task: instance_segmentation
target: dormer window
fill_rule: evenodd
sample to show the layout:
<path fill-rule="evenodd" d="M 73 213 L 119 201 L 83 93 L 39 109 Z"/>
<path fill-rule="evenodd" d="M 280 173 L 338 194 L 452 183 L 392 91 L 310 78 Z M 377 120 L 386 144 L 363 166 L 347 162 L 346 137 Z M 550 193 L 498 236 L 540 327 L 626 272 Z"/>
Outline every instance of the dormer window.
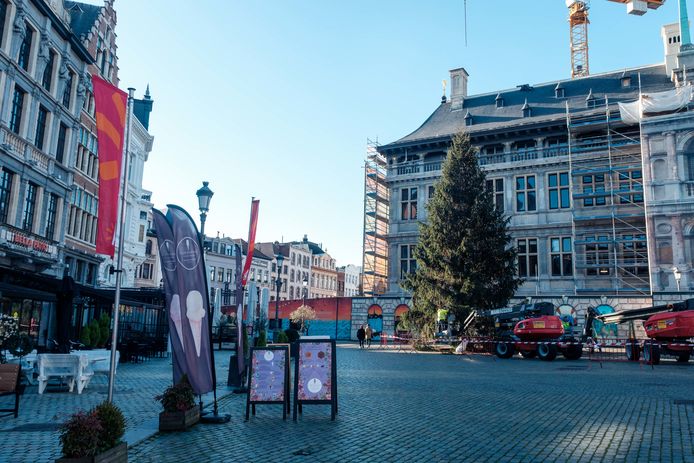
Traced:
<path fill-rule="evenodd" d="M 468 110 L 464 118 L 466 127 L 467 126 L 471 126 L 473 123 L 473 117 Z"/>
<path fill-rule="evenodd" d="M 527 99 L 526 99 L 521 109 L 524 118 L 531 117 L 532 115 L 532 110 L 530 106 L 528 104 Z"/>
<path fill-rule="evenodd" d="M 557 85 L 555 88 L 555 98 L 564 98 L 565 96 L 565 90 L 561 83 L 557 83 Z"/>
<path fill-rule="evenodd" d="M 586 98 L 586 107 L 589 108 L 595 108 L 596 106 L 596 100 L 592 92 L 592 90 L 591 88 L 588 95 Z"/>
<path fill-rule="evenodd" d="M 496 104 L 496 108 L 500 108 L 504 107 L 504 99 L 501 95 L 500 93 L 496 96 L 495 100 Z"/>

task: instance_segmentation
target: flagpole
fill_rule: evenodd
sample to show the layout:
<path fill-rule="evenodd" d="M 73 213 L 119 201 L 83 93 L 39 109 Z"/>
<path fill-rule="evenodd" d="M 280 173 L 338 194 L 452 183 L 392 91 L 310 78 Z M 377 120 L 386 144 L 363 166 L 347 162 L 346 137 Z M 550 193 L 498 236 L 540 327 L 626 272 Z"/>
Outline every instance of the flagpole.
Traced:
<path fill-rule="evenodd" d="M 123 176 L 123 182 L 121 192 L 120 217 L 118 226 L 119 232 L 117 266 L 113 271 L 116 275 L 116 281 L 113 314 L 113 325 L 111 345 L 109 377 L 107 402 L 112 403 L 115 378 L 117 344 L 118 334 L 118 326 L 121 284 L 123 269 L 124 227 L 128 180 L 128 171 L 129 157 L 128 153 L 132 121 L 132 111 L 135 88 L 128 88 L 128 98 L 126 128 L 126 135 L 123 156 L 124 157 L 122 174 Z"/>

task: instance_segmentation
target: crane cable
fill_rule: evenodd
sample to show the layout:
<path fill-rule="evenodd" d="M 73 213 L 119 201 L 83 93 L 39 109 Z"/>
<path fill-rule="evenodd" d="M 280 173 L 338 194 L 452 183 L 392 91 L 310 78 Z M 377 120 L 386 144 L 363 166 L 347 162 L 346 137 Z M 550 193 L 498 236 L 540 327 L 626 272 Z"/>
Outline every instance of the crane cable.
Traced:
<path fill-rule="evenodd" d="M 467 48 L 468 43 L 467 38 L 467 0 L 464 0 L 464 35 L 465 45 Z"/>

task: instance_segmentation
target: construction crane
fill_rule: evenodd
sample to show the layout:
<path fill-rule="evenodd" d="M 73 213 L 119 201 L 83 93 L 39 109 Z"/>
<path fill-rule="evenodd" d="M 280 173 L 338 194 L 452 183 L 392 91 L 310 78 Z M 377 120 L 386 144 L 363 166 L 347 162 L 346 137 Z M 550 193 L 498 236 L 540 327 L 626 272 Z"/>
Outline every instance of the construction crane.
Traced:
<path fill-rule="evenodd" d="M 588 25 L 590 22 L 588 16 L 589 4 L 589 0 L 566 0 L 565 3 L 569 10 L 570 40 L 572 78 L 581 77 L 589 75 L 588 42 Z M 641 16 L 646 13 L 648 9 L 657 9 L 665 3 L 665 0 L 607 0 L 613 2 L 626 4 L 627 13 Z"/>

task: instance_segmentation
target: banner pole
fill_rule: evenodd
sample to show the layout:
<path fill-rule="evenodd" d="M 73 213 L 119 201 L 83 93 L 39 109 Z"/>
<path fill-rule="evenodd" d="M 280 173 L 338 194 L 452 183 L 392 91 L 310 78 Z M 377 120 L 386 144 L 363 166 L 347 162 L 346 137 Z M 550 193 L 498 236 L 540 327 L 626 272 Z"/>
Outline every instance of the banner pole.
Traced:
<path fill-rule="evenodd" d="M 124 158 L 122 174 L 123 176 L 123 181 L 121 193 L 120 217 L 118 225 L 119 232 L 117 265 L 114 271 L 116 275 L 116 282 L 113 312 L 113 325 L 111 345 L 108 391 L 107 401 L 112 404 L 115 378 L 115 368 L 118 333 L 118 325 L 121 285 L 123 268 L 124 229 L 126 202 L 127 195 L 129 154 L 128 154 L 132 121 L 132 109 L 135 89 L 131 87 L 128 90 L 128 100 L 126 124 L 126 135 L 124 147 Z"/>

